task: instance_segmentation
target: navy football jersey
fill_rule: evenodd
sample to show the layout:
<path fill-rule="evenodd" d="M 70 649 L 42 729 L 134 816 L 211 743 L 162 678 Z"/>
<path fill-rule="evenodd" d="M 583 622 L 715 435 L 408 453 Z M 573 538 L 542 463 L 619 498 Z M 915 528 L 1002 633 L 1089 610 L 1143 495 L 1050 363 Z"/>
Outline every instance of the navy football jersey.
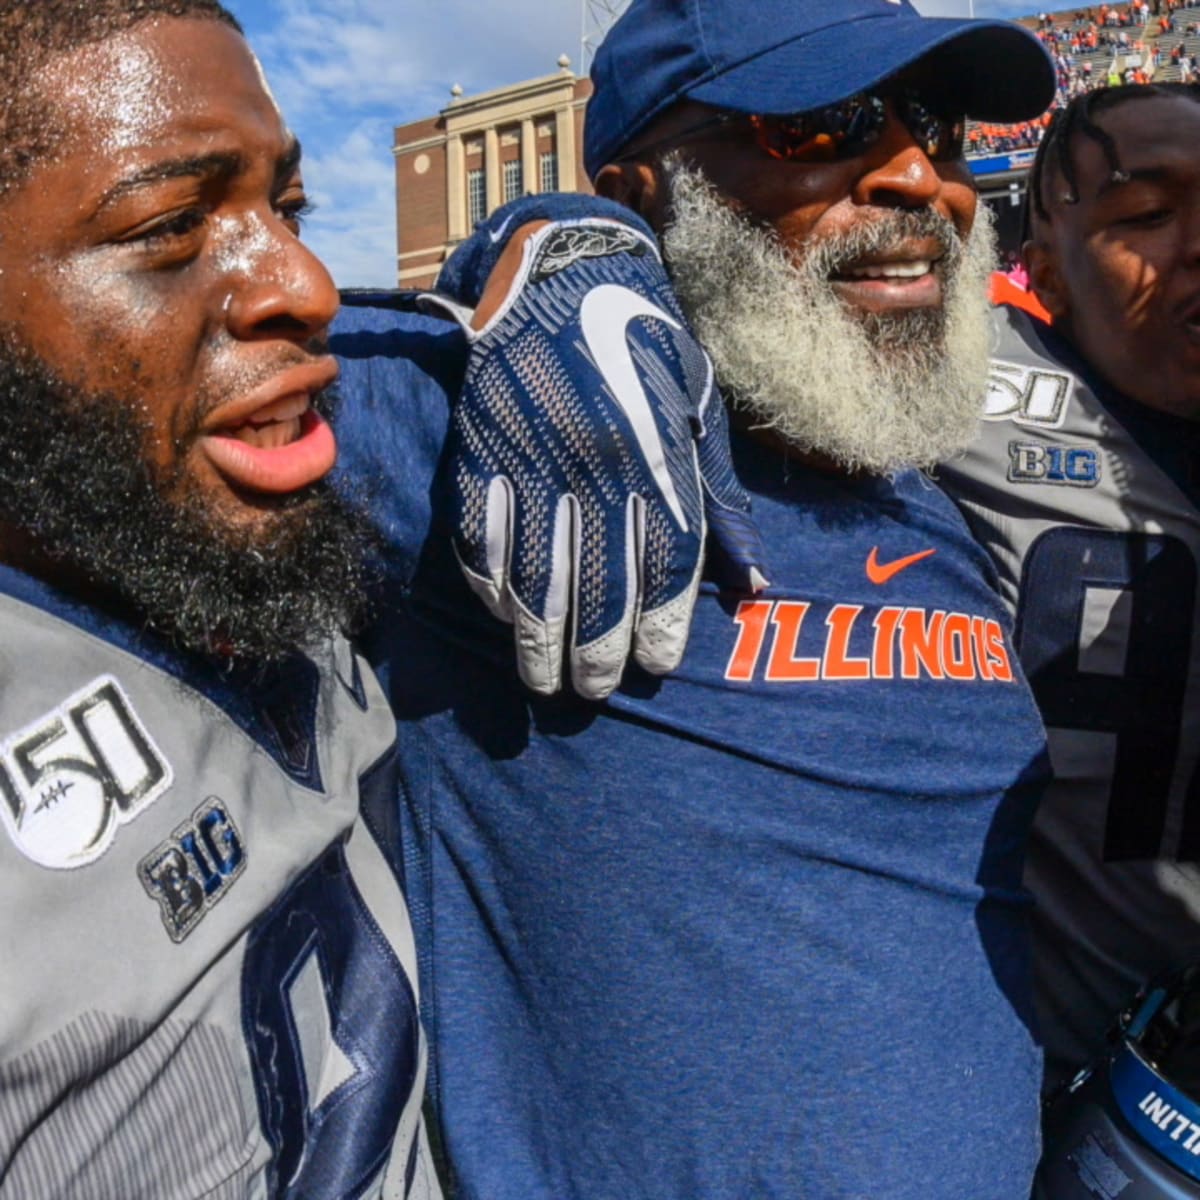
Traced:
<path fill-rule="evenodd" d="M 0 568 L 0 957 L 7 983 L 0 990 L 0 1197 L 166 1200 L 203 1197 L 434 1197 L 440 1195 L 420 1133 L 425 1050 L 418 1020 L 415 957 L 394 842 L 376 840 L 394 826 L 394 722 L 371 672 L 344 641 L 249 680 L 169 650 L 161 641 L 71 602 L 14 569 Z"/>
<path fill-rule="evenodd" d="M 1016 645 L 1047 725 L 1055 778 L 1037 814 L 1026 879 L 1036 897 L 1035 938 L 1039 1017 L 1048 1052 L 1049 1083 L 1065 1077 L 1094 1053 L 1117 1014 L 1147 977 L 1176 963 L 1200 959 L 1200 707 L 1197 703 L 1197 562 L 1200 555 L 1200 427 L 1127 401 L 1104 386 L 1049 327 L 1015 308 L 995 308 L 994 356 L 982 435 L 965 458 L 944 467 L 942 478 L 999 567 L 1004 594 L 1016 613 Z"/>

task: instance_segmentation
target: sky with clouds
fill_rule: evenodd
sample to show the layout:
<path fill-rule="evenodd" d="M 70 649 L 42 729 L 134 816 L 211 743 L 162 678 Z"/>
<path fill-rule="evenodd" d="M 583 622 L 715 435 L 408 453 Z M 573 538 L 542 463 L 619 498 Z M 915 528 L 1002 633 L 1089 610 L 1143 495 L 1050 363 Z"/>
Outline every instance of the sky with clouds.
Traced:
<path fill-rule="evenodd" d="M 340 286 L 393 286 L 395 281 L 395 212 L 392 126 L 436 114 L 449 101 L 451 85 L 460 84 L 468 95 L 555 71 L 558 56 L 567 54 L 578 71 L 584 20 L 582 0 L 331 0 L 226 0 L 246 29 L 249 40 L 261 58 L 277 99 L 304 146 L 306 183 L 317 210 L 309 217 L 305 237 L 331 267 Z M 976 16 L 1017 15 L 1038 7 L 1027 0 L 975 0 Z M 966 15 L 969 0 L 919 0 L 920 10 L 931 15 Z"/>

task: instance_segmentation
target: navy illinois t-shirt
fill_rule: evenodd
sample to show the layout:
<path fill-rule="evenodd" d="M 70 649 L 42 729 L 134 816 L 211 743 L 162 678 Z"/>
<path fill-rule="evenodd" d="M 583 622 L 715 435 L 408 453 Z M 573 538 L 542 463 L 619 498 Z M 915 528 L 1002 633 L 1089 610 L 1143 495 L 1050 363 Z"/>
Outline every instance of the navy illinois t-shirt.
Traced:
<path fill-rule="evenodd" d="M 491 622 L 467 590 L 437 519 L 418 563 L 415 546 L 394 547 L 394 561 L 414 568 L 371 633 L 371 655 L 387 680 L 399 724 L 405 876 L 421 954 L 423 1004 L 433 1048 L 433 1101 L 462 1195 L 473 1200 L 575 1200 L 887 1197 L 891 1200 L 1010 1200 L 1027 1194 L 1038 1152 L 1039 1055 L 1029 1028 L 1030 984 L 1021 852 L 1044 769 L 1042 726 L 1017 665 L 988 562 L 948 499 L 919 474 L 855 481 L 813 472 L 739 437 L 734 456 L 771 554 L 772 588 L 753 598 L 703 586 L 684 664 L 666 680 L 631 671 L 606 704 L 529 695 L 511 669 L 510 631 Z M 346 360 L 346 402 L 422 426 L 415 439 L 433 447 L 445 407 L 425 373 Z M 434 466 L 408 457 L 386 504 L 427 514 Z M 349 429 L 349 471 L 386 472 L 379 445 Z M 350 312 L 352 327 L 376 319 Z"/>

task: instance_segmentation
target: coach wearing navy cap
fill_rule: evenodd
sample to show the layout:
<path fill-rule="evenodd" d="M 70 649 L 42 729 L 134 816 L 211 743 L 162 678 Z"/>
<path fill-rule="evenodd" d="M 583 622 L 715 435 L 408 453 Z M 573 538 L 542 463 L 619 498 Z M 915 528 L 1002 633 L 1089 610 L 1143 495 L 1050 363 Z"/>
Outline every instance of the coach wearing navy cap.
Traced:
<path fill-rule="evenodd" d="M 634 0 L 597 52 L 585 130 L 585 160 L 598 192 L 640 213 L 660 234 L 674 284 L 736 410 L 773 428 L 790 446 L 853 470 L 889 471 L 900 465 L 932 466 L 961 450 L 974 428 L 986 359 L 982 279 L 995 263 L 991 230 L 962 155 L 966 118 L 1011 122 L 1035 117 L 1054 99 L 1054 72 L 1036 37 L 1014 23 L 923 17 L 903 0 Z"/>
<path fill-rule="evenodd" d="M 598 50 L 591 73 L 596 92 L 588 110 L 585 138 L 585 164 L 592 177 L 670 106 L 687 99 L 730 111 L 782 115 L 811 110 L 878 85 L 916 62 L 940 80 L 963 113 L 977 119 L 1000 122 L 1026 120 L 1045 110 L 1054 94 L 1052 65 L 1033 34 L 1009 22 L 923 17 L 905 0 L 635 0 Z"/>
<path fill-rule="evenodd" d="M 634 0 L 598 52 L 584 142 L 599 198 L 535 196 L 492 214 L 441 278 L 465 304 L 480 298 L 453 284 L 500 252 L 497 278 L 518 291 L 478 340 L 503 354 L 527 328 L 537 352 L 502 373 L 522 383 L 493 404 L 508 429 L 527 417 L 533 443 L 562 422 L 571 437 L 599 410 L 613 442 L 637 418 L 639 443 L 651 442 L 646 397 L 679 390 L 654 354 L 679 328 L 664 310 L 661 252 L 683 309 L 709 353 L 733 418 L 732 454 L 769 552 L 767 588 L 739 591 L 702 583 L 683 663 L 660 681 L 631 672 L 603 705 L 570 697 L 490 697 L 463 653 L 419 677 L 451 680 L 455 721 L 430 722 L 412 787 L 433 849 L 408 875 L 413 913 L 432 949 L 425 987 L 440 1124 L 465 1197 L 481 1200 L 1026 1200 L 1038 1155 L 1040 1056 L 1034 1035 L 1021 855 L 1045 766 L 1043 729 L 1019 666 L 991 565 L 952 502 L 923 471 L 963 449 L 974 433 L 988 365 L 987 281 L 995 250 L 962 156 L 965 118 L 1029 119 L 1053 99 L 1053 68 L 1035 38 L 1009 23 L 927 19 L 902 0 Z M 514 714 L 503 735 L 487 732 L 499 712 Z M 474 321 L 486 321 L 491 283 Z"/>

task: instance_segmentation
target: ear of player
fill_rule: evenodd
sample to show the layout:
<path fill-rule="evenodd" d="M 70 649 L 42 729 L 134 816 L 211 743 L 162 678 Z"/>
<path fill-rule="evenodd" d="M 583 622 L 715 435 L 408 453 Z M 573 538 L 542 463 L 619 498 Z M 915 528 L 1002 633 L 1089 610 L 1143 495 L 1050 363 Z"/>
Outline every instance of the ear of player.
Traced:
<path fill-rule="evenodd" d="M 565 654 L 574 690 L 586 698 L 604 698 L 618 685 L 629 655 L 652 674 L 674 670 L 683 656 L 701 570 L 708 522 L 722 545 L 713 560 L 732 587 L 755 591 L 766 585 L 761 541 L 750 517 L 750 501 L 732 471 L 725 409 L 713 381 L 711 364 L 683 321 L 650 231 L 628 213 L 614 220 L 609 203 L 590 199 L 591 215 L 579 214 L 579 197 L 562 198 L 569 217 L 552 219 L 525 243 L 522 262 L 500 307 L 480 331 L 469 328 L 470 313 L 508 236 L 535 218 L 549 216 L 546 196 L 507 206 L 480 225 L 447 265 L 438 283 L 444 305 L 466 328 L 470 349 L 465 380 L 452 422 L 449 473 L 457 552 L 468 581 L 495 615 L 513 624 L 521 678 L 535 691 L 549 695 L 560 688 Z"/>

